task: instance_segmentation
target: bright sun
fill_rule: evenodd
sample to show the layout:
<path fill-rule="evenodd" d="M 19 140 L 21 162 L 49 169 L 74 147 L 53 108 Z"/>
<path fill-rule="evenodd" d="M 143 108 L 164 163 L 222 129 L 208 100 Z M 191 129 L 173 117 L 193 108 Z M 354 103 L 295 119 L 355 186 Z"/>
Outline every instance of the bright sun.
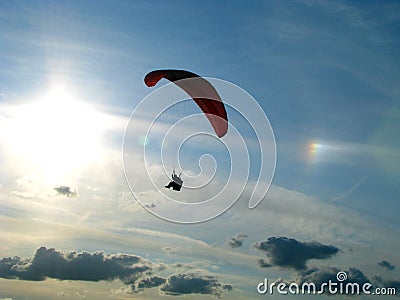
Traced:
<path fill-rule="evenodd" d="M 100 137 L 104 128 L 101 114 L 89 105 L 81 101 L 72 93 L 62 86 L 53 86 L 47 93 L 28 104 L 18 106 L 13 108 L 11 113 L 12 125 L 8 133 L 12 150 L 19 163 L 31 168 L 39 175 L 55 180 L 60 180 L 95 159 L 100 157 L 101 153 Z"/>

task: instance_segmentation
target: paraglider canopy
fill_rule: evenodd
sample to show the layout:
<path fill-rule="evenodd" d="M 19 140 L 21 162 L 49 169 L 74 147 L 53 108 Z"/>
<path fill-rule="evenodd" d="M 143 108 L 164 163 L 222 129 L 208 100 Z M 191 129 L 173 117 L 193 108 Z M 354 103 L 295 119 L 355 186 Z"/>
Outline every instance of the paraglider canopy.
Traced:
<path fill-rule="evenodd" d="M 227 133 L 228 127 L 228 122 L 227 115 L 224 104 L 214 87 L 207 80 L 196 74 L 188 71 L 182 70 L 166 69 L 164 70 L 156 70 L 149 73 L 145 76 L 144 82 L 149 87 L 155 86 L 162 78 L 168 79 L 169 81 L 173 82 L 185 91 L 196 103 L 206 115 L 214 130 L 218 137 L 222 137 Z M 184 80 L 182 79 L 196 78 L 198 80 Z"/>

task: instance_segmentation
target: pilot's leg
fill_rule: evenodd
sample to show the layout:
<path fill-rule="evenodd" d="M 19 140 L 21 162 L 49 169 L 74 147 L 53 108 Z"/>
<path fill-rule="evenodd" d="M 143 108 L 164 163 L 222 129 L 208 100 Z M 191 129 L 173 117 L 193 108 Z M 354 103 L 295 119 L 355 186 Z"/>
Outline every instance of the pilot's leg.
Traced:
<path fill-rule="evenodd" d="M 166 187 L 165 185 L 165 188 L 169 188 L 168 189 L 172 187 L 173 187 L 174 183 L 172 180 Z"/>

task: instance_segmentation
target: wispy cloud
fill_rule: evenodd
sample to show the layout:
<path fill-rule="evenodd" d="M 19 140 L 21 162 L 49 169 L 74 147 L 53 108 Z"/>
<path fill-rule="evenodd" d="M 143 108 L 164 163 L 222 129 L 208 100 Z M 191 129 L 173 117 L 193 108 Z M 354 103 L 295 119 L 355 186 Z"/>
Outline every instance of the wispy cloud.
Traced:
<path fill-rule="evenodd" d="M 228 243 L 229 244 L 231 248 L 237 248 L 242 246 L 243 244 L 244 239 L 248 237 L 248 235 L 242 233 L 238 233 L 238 234 L 230 239 Z"/>
<path fill-rule="evenodd" d="M 364 177 L 359 180 L 348 190 L 333 198 L 332 201 L 338 201 L 346 198 L 352 193 L 356 190 L 357 190 L 360 185 L 363 184 L 366 179 L 366 177 Z"/>

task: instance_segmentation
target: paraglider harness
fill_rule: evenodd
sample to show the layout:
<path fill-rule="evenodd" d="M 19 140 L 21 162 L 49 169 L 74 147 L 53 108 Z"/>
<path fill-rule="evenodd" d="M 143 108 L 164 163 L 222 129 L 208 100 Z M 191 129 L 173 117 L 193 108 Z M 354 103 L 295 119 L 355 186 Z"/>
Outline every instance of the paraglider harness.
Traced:
<path fill-rule="evenodd" d="M 174 191 L 180 191 L 183 183 L 183 181 L 180 176 L 181 176 L 181 173 L 178 175 L 177 176 L 174 169 L 172 175 L 172 181 L 164 188 L 168 188 L 168 189 L 172 187 Z"/>

